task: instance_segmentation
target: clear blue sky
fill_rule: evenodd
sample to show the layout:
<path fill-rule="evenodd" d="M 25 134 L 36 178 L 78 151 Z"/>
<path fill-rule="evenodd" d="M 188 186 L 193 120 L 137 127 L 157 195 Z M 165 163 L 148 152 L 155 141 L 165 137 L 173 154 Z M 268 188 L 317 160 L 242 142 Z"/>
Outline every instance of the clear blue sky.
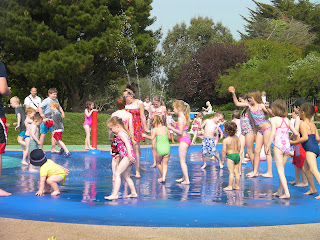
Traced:
<path fill-rule="evenodd" d="M 165 37 L 169 29 L 172 29 L 175 24 L 185 22 L 188 26 L 191 18 L 200 16 L 203 17 L 209 17 L 215 22 L 221 22 L 224 26 L 228 27 L 236 40 L 240 40 L 240 36 L 237 31 L 238 30 L 244 33 L 244 26 L 246 23 L 240 15 L 247 17 L 249 17 L 249 12 L 248 8 L 255 9 L 256 5 L 250 0 L 153 0 L 152 7 L 151 16 L 157 18 L 156 22 L 149 28 L 155 30 L 162 27 L 163 38 Z M 271 0 L 257 0 L 260 2 L 271 4 Z M 311 2 L 319 3 L 319 0 L 311 0 Z"/>

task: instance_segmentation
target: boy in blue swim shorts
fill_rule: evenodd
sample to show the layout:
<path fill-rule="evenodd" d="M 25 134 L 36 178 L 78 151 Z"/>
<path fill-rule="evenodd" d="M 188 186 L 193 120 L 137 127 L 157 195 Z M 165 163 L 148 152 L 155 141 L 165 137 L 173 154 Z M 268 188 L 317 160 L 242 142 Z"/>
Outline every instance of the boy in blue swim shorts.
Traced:
<path fill-rule="evenodd" d="M 207 166 L 206 161 L 206 159 L 207 155 L 212 156 L 219 162 L 220 168 L 221 166 L 221 161 L 219 155 L 219 153 L 217 152 L 215 143 L 214 138 L 215 134 L 218 132 L 219 124 L 220 121 L 223 120 L 224 116 L 221 112 L 216 112 L 212 118 L 207 119 L 202 123 L 201 128 L 204 128 L 204 136 L 202 140 L 202 146 L 201 150 L 203 162 L 203 164 L 201 168 L 203 169 Z"/>
<path fill-rule="evenodd" d="M 241 146 L 239 138 L 235 135 L 237 131 L 237 126 L 235 122 L 229 121 L 224 123 L 223 127 L 224 131 L 227 135 L 227 139 L 226 137 L 223 141 L 222 158 L 223 164 L 225 159 L 227 156 L 227 165 L 229 173 L 229 182 L 227 187 L 223 188 L 223 190 L 227 190 L 240 189 L 240 167 L 239 169 L 240 156 L 239 151 L 240 153 Z M 234 177 L 235 179 L 235 184 L 233 187 Z"/>

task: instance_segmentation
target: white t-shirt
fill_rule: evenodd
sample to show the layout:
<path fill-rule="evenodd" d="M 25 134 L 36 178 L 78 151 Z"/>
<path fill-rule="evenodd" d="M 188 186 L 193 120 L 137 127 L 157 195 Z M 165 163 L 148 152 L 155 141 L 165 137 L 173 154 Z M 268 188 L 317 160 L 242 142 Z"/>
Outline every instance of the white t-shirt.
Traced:
<path fill-rule="evenodd" d="M 24 101 L 24 105 L 28 105 L 30 107 L 36 109 L 34 110 L 38 109 L 39 105 L 40 107 L 41 102 L 41 98 L 37 96 L 36 95 L 34 99 L 31 94 L 30 95 L 26 97 Z"/>

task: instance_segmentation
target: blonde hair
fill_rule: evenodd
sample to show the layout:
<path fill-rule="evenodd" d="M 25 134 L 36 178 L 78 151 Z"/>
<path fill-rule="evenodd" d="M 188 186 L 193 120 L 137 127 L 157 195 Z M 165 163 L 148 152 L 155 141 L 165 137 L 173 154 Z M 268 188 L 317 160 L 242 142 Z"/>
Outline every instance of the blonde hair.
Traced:
<path fill-rule="evenodd" d="M 288 113 L 287 110 L 287 106 L 285 102 L 281 99 L 278 99 L 273 102 L 271 107 L 273 115 L 281 117 L 287 117 Z"/>
<path fill-rule="evenodd" d="M 18 104 L 20 104 L 20 99 L 16 96 L 13 97 L 9 100 L 12 101 Z"/>
<path fill-rule="evenodd" d="M 58 102 L 54 101 L 51 101 L 50 104 L 50 106 L 54 107 L 54 108 L 58 109 L 59 105 Z"/>
<path fill-rule="evenodd" d="M 196 117 L 199 118 L 203 118 L 204 114 L 201 112 L 199 112 Z"/>
<path fill-rule="evenodd" d="M 39 115 L 35 115 L 33 119 L 33 121 L 37 120 L 35 121 L 40 121 L 40 122 L 44 119 Z"/>
<path fill-rule="evenodd" d="M 160 125 L 160 124 L 163 125 L 163 121 L 161 117 L 157 115 L 155 115 L 151 124 L 153 128 Z"/>
<path fill-rule="evenodd" d="M 182 100 L 178 100 L 173 103 L 173 107 L 174 107 L 180 111 L 182 111 L 184 114 L 187 122 L 186 125 L 189 125 L 190 119 L 190 108 L 189 104 L 185 102 Z"/>
<path fill-rule="evenodd" d="M 133 140 L 133 139 L 129 131 L 125 125 L 124 124 L 121 118 L 117 117 L 118 116 L 114 116 L 110 118 L 107 122 L 107 127 L 109 126 L 113 126 L 120 125 L 128 134 L 132 142 Z"/>
<path fill-rule="evenodd" d="M 263 104 L 262 98 L 261 94 L 259 90 L 253 90 L 248 93 L 248 98 L 252 98 L 259 104 Z"/>
<path fill-rule="evenodd" d="M 26 114 L 29 115 L 29 114 L 37 112 L 36 111 L 36 110 L 30 107 L 26 109 Z"/>

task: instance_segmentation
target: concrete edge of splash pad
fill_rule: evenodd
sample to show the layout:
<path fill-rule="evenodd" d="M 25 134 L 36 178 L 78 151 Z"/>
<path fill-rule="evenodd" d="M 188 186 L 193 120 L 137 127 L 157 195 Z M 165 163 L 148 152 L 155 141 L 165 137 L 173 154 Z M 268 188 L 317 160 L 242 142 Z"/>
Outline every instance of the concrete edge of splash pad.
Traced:
<path fill-rule="evenodd" d="M 258 207 L 238 206 L 233 206 L 222 204 L 203 204 L 191 200 L 185 201 L 175 201 L 159 199 L 154 199 L 147 201 L 139 201 L 139 199 L 121 199 L 117 201 L 107 202 L 98 206 L 69 201 L 59 201 L 59 197 L 54 198 L 47 196 L 41 198 L 37 198 L 31 193 L 29 194 L 16 195 L 6 198 L 0 198 L 0 217 L 46 221 L 89 224 L 133 226 L 158 227 L 217 227 L 221 228 L 226 227 L 240 227 L 263 226 L 295 224 L 313 223 L 320 222 L 320 218 L 318 210 L 318 202 L 311 196 L 302 204 L 287 204 L 290 200 L 279 201 L 278 205 L 269 206 L 265 206 L 262 199 Z M 103 199 L 103 196 L 97 196 L 97 199 Z M 66 190 L 63 194 L 68 194 Z"/>

